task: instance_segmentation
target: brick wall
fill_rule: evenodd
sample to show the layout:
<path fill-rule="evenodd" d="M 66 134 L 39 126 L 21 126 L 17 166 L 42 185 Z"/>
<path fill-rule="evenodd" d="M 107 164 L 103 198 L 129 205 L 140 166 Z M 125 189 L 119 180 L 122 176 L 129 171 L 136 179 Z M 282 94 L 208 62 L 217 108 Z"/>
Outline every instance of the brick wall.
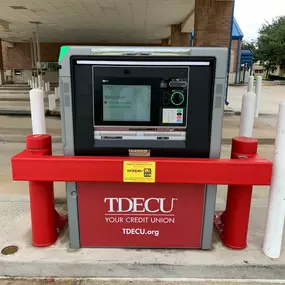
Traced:
<path fill-rule="evenodd" d="M 1 38 L 0 40 L 0 86 L 4 81 L 4 76 L 3 61 L 3 56 L 2 49 Z"/>
<path fill-rule="evenodd" d="M 3 70 L 3 55 L 2 48 L 1 39 L 0 41 L 0 70 Z"/>
<path fill-rule="evenodd" d="M 32 64 L 31 62 L 31 58 L 30 43 L 14 43 L 14 47 L 8 47 L 9 43 L 2 41 L 3 59 L 4 70 L 15 69 L 19 68 L 20 69 L 30 69 Z M 44 43 L 40 45 L 41 53 L 41 61 L 49 61 L 53 62 L 58 60 L 59 52 L 60 48 L 62 44 L 54 43 Z"/>
<path fill-rule="evenodd" d="M 194 46 L 222 47 L 227 47 L 229 46 L 232 15 L 233 2 L 231 1 L 202 0 L 196 0 L 195 5 L 195 33 Z"/>
<path fill-rule="evenodd" d="M 231 63 L 230 72 L 235 72 L 236 70 L 237 59 L 238 49 L 238 40 L 233 40 L 232 43 L 232 58 Z M 240 61 L 241 51 L 242 41 L 240 41 L 240 47 L 239 51 L 240 51 L 239 57 L 239 61 Z M 238 65 L 238 69 L 239 71 L 239 67 Z"/>
<path fill-rule="evenodd" d="M 177 25 L 172 25 L 171 28 L 171 46 L 182 46 L 189 47 L 190 45 L 190 34 L 188 33 L 181 33 L 181 24 Z"/>
<path fill-rule="evenodd" d="M 28 69 L 32 67 L 31 66 L 30 45 L 25 43 L 20 43 L 14 44 L 14 47 L 11 46 L 11 44 L 9 48 L 9 43 L 2 41 L 3 61 L 4 70 L 18 68 Z"/>
<path fill-rule="evenodd" d="M 9 43 L 2 41 L 2 46 L 3 62 L 4 70 L 19 69 L 31 69 L 31 58 L 30 43 L 14 43 L 14 47 L 8 47 Z M 50 62 L 57 62 L 59 55 L 60 47 L 64 45 L 77 45 L 79 44 L 65 43 L 40 43 L 41 55 L 41 61 Z M 104 44 L 83 43 L 79 45 L 102 45 Z M 145 44 L 145 46 L 150 45 L 156 46 L 160 44 L 153 45 L 155 44 Z M 127 44 L 131 46 L 136 45 L 137 46 L 141 44 Z M 123 45 L 121 44 L 107 44 L 110 45 Z"/>

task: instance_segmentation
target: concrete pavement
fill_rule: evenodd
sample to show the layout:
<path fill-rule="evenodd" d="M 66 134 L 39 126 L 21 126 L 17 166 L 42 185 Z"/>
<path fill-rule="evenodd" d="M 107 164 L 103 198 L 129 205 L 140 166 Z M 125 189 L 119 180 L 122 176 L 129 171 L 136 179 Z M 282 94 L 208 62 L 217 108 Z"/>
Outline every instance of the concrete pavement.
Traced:
<path fill-rule="evenodd" d="M 0 141 L 5 142 L 25 142 L 26 136 L 32 133 L 32 124 L 30 116 L 0 116 Z M 53 142 L 57 143 L 61 143 L 61 127 L 60 118 L 56 117 L 47 117 L 46 122 L 47 132 L 53 136 Z"/>
<path fill-rule="evenodd" d="M 153 250 L 147 249 L 92 248 L 84 248 L 77 250 L 69 249 L 68 240 L 68 232 L 66 228 L 55 245 L 45 248 L 36 248 L 31 245 L 31 235 L 29 205 L 29 201 L 8 201 L 0 197 L 0 226 L 1 230 L 0 243 L 0 248 L 10 245 L 15 245 L 19 247 L 19 251 L 12 255 L 0 255 L 0 275 L 4 276 L 39 277 L 88 277 L 117 278 L 182 278 L 249 279 L 285 279 L 285 243 L 283 246 L 281 258 L 277 260 L 271 260 L 262 253 L 262 249 L 266 212 L 266 207 L 262 206 L 252 207 L 249 230 L 248 245 L 247 249 L 240 251 L 231 250 L 223 246 L 218 236 L 214 233 L 213 249 L 207 251 L 195 250 L 184 250 L 162 249 Z M 62 211 L 66 211 L 66 206 L 58 203 L 57 208 Z"/>
<path fill-rule="evenodd" d="M 164 285 L 170 285 L 174 283 L 177 285 L 243 285 L 270 284 L 285 284 L 285 280 L 279 280 L 275 281 L 269 280 L 258 280 L 258 283 L 252 280 L 228 280 L 221 280 L 217 279 L 213 280 L 205 279 L 184 279 L 180 280 L 170 279 L 125 279 L 93 279 L 89 278 L 83 279 L 70 279 L 66 278 L 62 279 L 42 278 L 44 279 L 0 279 L 0 285 L 41 285 L 46 284 L 71 285 L 131 285 L 151 285 L 155 284 Z"/>
<path fill-rule="evenodd" d="M 113 249 L 91 249 L 69 250 L 68 245 L 68 233 L 67 228 L 55 245 L 44 249 L 34 248 L 31 244 L 31 234 L 28 189 L 28 182 L 13 182 L 11 177 L 10 158 L 24 148 L 24 143 L 13 143 L 1 142 L 0 147 L 1 158 L 0 163 L 0 226 L 1 230 L 0 241 L 0 249 L 9 245 L 18 245 L 20 250 L 14 255 L 8 256 L 0 256 L 0 275 L 7 276 L 56 276 L 71 277 L 86 276 L 115 277 L 184 278 L 238 278 L 261 279 L 267 284 L 265 279 L 285 279 L 285 246 L 282 252 L 282 257 L 277 261 L 269 259 L 262 254 L 262 241 L 264 234 L 265 219 L 268 194 L 268 187 L 254 187 L 249 237 L 249 247 L 243 251 L 233 251 L 225 248 L 215 233 L 213 250 L 209 251 L 183 250 L 145 250 Z M 29 117 L 1 117 L 0 124 L 1 133 L 14 130 L 22 132 L 22 137 L 31 132 L 31 123 Z M 66 211 L 65 198 L 65 183 L 55 183 L 55 200 L 59 202 L 58 207 Z M 224 125 L 224 135 L 233 136 L 233 132 L 238 132 L 236 127 L 230 127 L 238 124 L 238 117 L 228 117 Z M 217 209 L 224 209 L 226 194 L 226 186 L 219 186 L 217 198 Z M 273 145 L 260 144 L 258 154 L 269 159 L 273 157 Z M 58 118 L 47 118 L 48 130 L 52 133 L 60 134 Z M 230 157 L 230 144 L 222 146 L 222 157 Z M 61 144 L 55 143 L 53 147 L 53 154 L 62 155 Z"/>
<path fill-rule="evenodd" d="M 260 99 L 260 114 L 272 115 L 276 115 L 278 112 L 279 103 L 283 100 L 285 100 L 285 86 L 283 85 L 277 85 L 275 86 L 262 86 L 262 91 Z M 247 91 L 247 86 L 230 86 L 229 89 L 228 100 L 230 104 L 229 105 L 230 108 L 237 112 L 240 112 L 241 110 L 242 95 Z"/>

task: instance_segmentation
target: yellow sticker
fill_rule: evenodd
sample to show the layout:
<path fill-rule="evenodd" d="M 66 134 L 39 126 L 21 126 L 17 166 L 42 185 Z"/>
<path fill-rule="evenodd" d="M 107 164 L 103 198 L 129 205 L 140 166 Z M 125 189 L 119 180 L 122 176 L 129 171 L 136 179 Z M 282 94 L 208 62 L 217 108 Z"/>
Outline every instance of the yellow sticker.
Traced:
<path fill-rule="evenodd" d="M 142 162 L 136 161 L 137 162 L 131 161 L 124 161 L 124 166 L 123 181 L 126 182 L 139 182 L 154 183 L 155 181 L 155 168 L 156 166 L 155 162 L 148 162 L 140 161 Z"/>

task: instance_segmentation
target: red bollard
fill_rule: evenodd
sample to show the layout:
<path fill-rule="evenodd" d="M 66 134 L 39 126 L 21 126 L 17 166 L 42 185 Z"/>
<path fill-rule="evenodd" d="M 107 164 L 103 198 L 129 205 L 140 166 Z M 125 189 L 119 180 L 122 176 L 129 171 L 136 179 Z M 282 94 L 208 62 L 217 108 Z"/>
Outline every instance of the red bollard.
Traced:
<path fill-rule="evenodd" d="M 215 223 L 224 245 L 233 249 L 244 249 L 247 245 L 247 236 L 252 194 L 252 185 L 229 185 L 227 197 L 226 210 L 221 215 L 217 215 L 215 219 Z M 232 146 L 231 159 L 244 159 L 254 157 L 257 153 L 258 142 L 256 139 L 244 137 L 237 137 L 232 140 Z"/>
<path fill-rule="evenodd" d="M 31 213 L 32 235 L 32 244 L 38 247 L 43 247 L 48 246 L 54 243 L 58 237 L 57 226 L 57 213 L 54 207 L 54 199 L 53 182 L 29 181 L 30 197 L 30 209 Z M 32 135 L 27 137 L 26 142 L 26 146 L 27 150 L 34 153 L 38 151 L 45 151 L 45 155 L 51 155 L 51 135 Z"/>

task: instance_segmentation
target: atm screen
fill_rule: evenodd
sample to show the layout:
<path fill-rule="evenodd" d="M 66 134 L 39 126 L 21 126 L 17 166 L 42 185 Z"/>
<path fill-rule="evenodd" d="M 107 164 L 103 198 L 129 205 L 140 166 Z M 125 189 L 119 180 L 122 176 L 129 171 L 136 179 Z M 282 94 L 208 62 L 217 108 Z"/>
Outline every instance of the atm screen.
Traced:
<path fill-rule="evenodd" d="M 103 121 L 115 121 L 146 122 L 150 122 L 151 106 L 151 85 L 109 85 L 103 85 Z"/>

